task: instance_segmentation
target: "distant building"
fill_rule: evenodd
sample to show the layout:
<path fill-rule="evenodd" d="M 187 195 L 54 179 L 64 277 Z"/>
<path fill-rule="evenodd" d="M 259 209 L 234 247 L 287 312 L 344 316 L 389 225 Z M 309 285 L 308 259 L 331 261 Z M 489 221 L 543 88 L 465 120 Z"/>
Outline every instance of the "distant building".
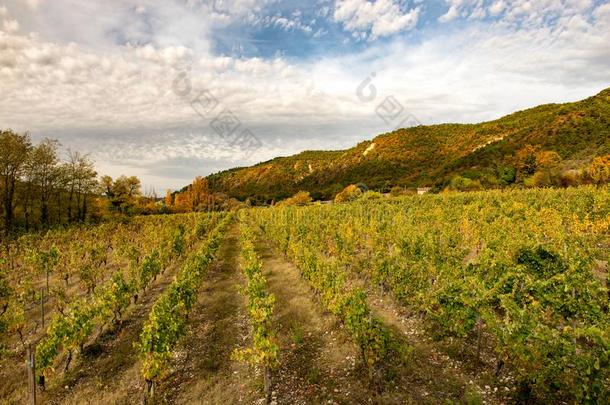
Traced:
<path fill-rule="evenodd" d="M 417 188 L 417 193 L 418 195 L 422 195 L 428 193 L 431 189 L 431 187 L 421 187 Z"/>

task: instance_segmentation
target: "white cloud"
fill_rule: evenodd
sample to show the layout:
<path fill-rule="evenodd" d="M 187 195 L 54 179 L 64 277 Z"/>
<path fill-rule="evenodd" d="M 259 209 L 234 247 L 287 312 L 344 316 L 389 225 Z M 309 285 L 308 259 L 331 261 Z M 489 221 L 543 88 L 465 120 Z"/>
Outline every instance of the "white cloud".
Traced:
<path fill-rule="evenodd" d="M 27 5 L 31 8 L 29 9 L 35 10 L 37 9 L 42 1 L 43 0 L 27 0 Z"/>
<path fill-rule="evenodd" d="M 489 8 L 489 12 L 491 16 L 496 16 L 503 12 L 506 8 L 507 6 L 504 0 L 498 0 L 494 1 Z"/>
<path fill-rule="evenodd" d="M 13 33 L 19 30 L 19 24 L 17 20 L 12 19 L 8 19 L 3 21 L 3 29 L 4 31 L 9 33 Z"/>
<path fill-rule="evenodd" d="M 593 5 L 587 1 L 563 1 L 561 8 L 549 0 L 528 3 L 517 0 L 504 9 L 495 2 L 456 2 L 458 17 L 475 18 L 478 3 L 488 16 L 499 15 L 493 21 L 479 20 L 449 31 L 423 30 L 420 42 L 412 43 L 400 38 L 371 43 L 361 52 L 304 61 L 282 58 L 231 57 L 213 52 L 213 31 L 204 7 L 192 0 L 188 10 L 169 2 L 138 1 L 145 9 L 138 12 L 128 0 L 116 0 L 125 7 L 95 9 L 103 18 L 98 23 L 80 19 L 89 9 L 70 10 L 62 0 L 39 3 L 37 19 L 29 19 L 13 4 L 0 20 L 0 123 L 17 130 L 31 130 L 35 136 L 57 136 L 64 145 L 93 152 L 101 171 L 109 170 L 111 175 L 132 171 L 142 176 L 145 183 L 161 189 L 168 185 L 178 188 L 195 175 L 305 149 L 342 148 L 391 129 L 374 114 L 376 104 L 391 93 L 423 123 L 458 122 L 478 122 L 542 103 L 577 100 L 610 86 L 610 4 Z M 191 107 L 189 102 L 205 88 L 226 108 L 231 110 L 247 128 L 251 129 L 266 145 L 245 162 L 210 129 L 209 122 L 221 108 L 201 118 Z M 346 30 L 365 36 L 388 36 L 406 24 L 397 16 L 406 14 L 389 1 L 374 9 L 372 2 L 354 1 L 351 8 L 335 9 Z M 356 87 L 374 71 L 378 98 L 372 103 L 361 103 L 356 96 Z M 185 71 L 192 91 L 184 98 L 174 91 L 174 81 Z M 246 17 L 256 2 L 233 2 Z M 52 24 L 59 13 L 67 22 L 61 27 Z M 303 14 L 283 14 L 287 20 L 304 19 Z M 12 19 L 19 20 L 20 29 L 6 29 Z M 118 30 L 127 22 L 133 22 L 129 32 Z M 124 42 L 105 36 L 109 31 L 117 34 Z"/>
<path fill-rule="evenodd" d="M 475 19 L 483 18 L 487 14 L 508 25 L 540 27 L 550 24 L 555 19 L 567 16 L 573 16 L 585 12 L 591 8 L 593 4 L 592 0 L 513 0 L 509 2 L 502 0 L 444 0 L 448 9 L 438 20 L 444 24 L 460 17 Z"/>
<path fill-rule="evenodd" d="M 418 21 L 420 9 L 419 7 L 413 8 L 405 12 L 400 8 L 399 4 L 391 0 L 377 0 L 372 2 L 365 0 L 337 0 L 335 4 L 335 10 L 333 16 L 335 21 L 343 24 L 344 29 L 351 32 L 357 37 L 363 38 L 368 36 L 369 30 L 371 40 L 380 37 L 389 36 L 408 29 L 415 27 Z"/>
<path fill-rule="evenodd" d="M 597 20 L 604 21 L 610 21 L 610 3 L 606 3 L 601 5 L 595 9 L 593 14 Z"/>
<path fill-rule="evenodd" d="M 268 16 L 260 17 L 252 20 L 253 25 L 258 25 L 264 27 L 274 27 L 279 28 L 285 31 L 300 31 L 307 34 L 312 34 L 313 30 L 313 27 L 303 22 L 300 13 L 293 13 L 293 15 L 289 17 L 282 16 L 281 14 L 277 14 Z"/>
<path fill-rule="evenodd" d="M 192 63 L 193 56 L 193 52 L 191 49 L 181 46 L 171 46 L 159 49 L 149 44 L 142 47 L 132 47 L 135 56 L 144 60 L 168 66 L 184 65 L 186 63 Z"/>
<path fill-rule="evenodd" d="M 459 14 L 460 8 L 463 2 L 462 0 L 453 0 L 451 1 L 447 1 L 448 5 L 449 3 L 449 8 L 447 12 L 439 18 L 440 23 L 441 22 L 448 22 L 453 20 L 459 16 Z"/>
<path fill-rule="evenodd" d="M 197 2 L 201 2 L 203 6 L 206 6 L 211 13 L 211 17 L 219 24 L 228 24 L 240 20 L 246 20 L 252 22 L 260 18 L 260 12 L 268 6 L 279 1 L 280 0 L 196 0 Z"/>

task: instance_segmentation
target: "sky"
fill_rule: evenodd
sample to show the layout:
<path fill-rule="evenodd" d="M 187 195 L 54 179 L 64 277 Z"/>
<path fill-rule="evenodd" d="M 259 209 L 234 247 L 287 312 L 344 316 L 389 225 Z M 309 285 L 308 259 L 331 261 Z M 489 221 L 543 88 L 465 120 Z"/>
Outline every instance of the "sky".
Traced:
<path fill-rule="evenodd" d="M 610 1 L 592 0 L 257 0 L 0 0 L 0 128 L 30 132 L 35 141 L 47 137 L 59 140 L 63 147 L 90 153 L 100 174 L 140 176 L 145 189 L 162 195 L 166 189 L 178 189 L 191 182 L 194 177 L 312 149 L 342 149 L 399 127 L 450 122 L 466 123 L 481 122 L 544 103 L 577 101 L 610 87 Z"/>

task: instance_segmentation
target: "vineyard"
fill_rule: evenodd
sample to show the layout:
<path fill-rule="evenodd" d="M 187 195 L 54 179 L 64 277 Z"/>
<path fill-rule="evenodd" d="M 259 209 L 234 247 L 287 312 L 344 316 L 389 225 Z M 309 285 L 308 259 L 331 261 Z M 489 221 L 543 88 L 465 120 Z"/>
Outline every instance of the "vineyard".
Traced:
<path fill-rule="evenodd" d="M 235 213 L 203 213 L 140 217 L 27 234 L 3 245 L 0 261 L 0 397 L 3 403 L 26 403 L 35 391 L 38 403 L 462 403 L 608 403 L 610 399 L 610 188 L 590 186 L 557 190 L 513 190 L 366 199 L 344 204 L 247 208 Z"/>
<path fill-rule="evenodd" d="M 367 323 L 358 320 L 370 312 L 365 291 L 377 289 L 388 292 L 401 305 L 423 318 L 430 334 L 437 339 L 457 341 L 466 349 L 471 345 L 480 371 L 493 370 L 494 377 L 506 376 L 523 398 L 544 401 L 552 398 L 578 402 L 607 402 L 609 393 L 610 364 L 609 281 L 607 266 L 610 249 L 610 192 L 591 188 L 561 191 L 494 192 L 435 196 L 329 207 L 282 208 L 257 212 L 254 216 L 266 235 L 276 243 L 279 250 L 298 265 L 304 277 L 312 282 L 331 311 L 342 318 L 363 352 L 363 359 L 369 367 L 383 361 L 388 337 L 373 317 Z"/>

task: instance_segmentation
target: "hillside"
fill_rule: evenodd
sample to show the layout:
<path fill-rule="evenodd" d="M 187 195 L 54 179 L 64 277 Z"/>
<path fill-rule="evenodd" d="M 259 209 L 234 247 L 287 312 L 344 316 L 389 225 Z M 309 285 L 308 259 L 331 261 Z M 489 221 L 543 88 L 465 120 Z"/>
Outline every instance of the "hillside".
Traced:
<path fill-rule="evenodd" d="M 353 148 L 341 151 L 307 151 L 290 157 L 281 157 L 249 167 L 233 169 L 211 175 L 207 178 L 212 191 L 243 200 L 247 198 L 259 203 L 282 199 L 300 190 L 309 191 L 315 199 L 328 199 L 348 184 L 362 183 L 373 189 L 387 190 L 393 186 L 413 187 L 430 186 L 443 187 L 456 175 L 496 185 L 498 174 L 504 169 L 514 167 L 514 155 L 527 144 L 545 151 L 555 151 L 559 156 L 561 170 L 579 169 L 590 162 L 593 157 L 610 153 L 610 88 L 594 96 L 574 103 L 544 105 L 515 113 L 493 121 L 477 124 L 446 124 L 403 129 L 380 135 L 370 141 L 362 142 Z"/>

